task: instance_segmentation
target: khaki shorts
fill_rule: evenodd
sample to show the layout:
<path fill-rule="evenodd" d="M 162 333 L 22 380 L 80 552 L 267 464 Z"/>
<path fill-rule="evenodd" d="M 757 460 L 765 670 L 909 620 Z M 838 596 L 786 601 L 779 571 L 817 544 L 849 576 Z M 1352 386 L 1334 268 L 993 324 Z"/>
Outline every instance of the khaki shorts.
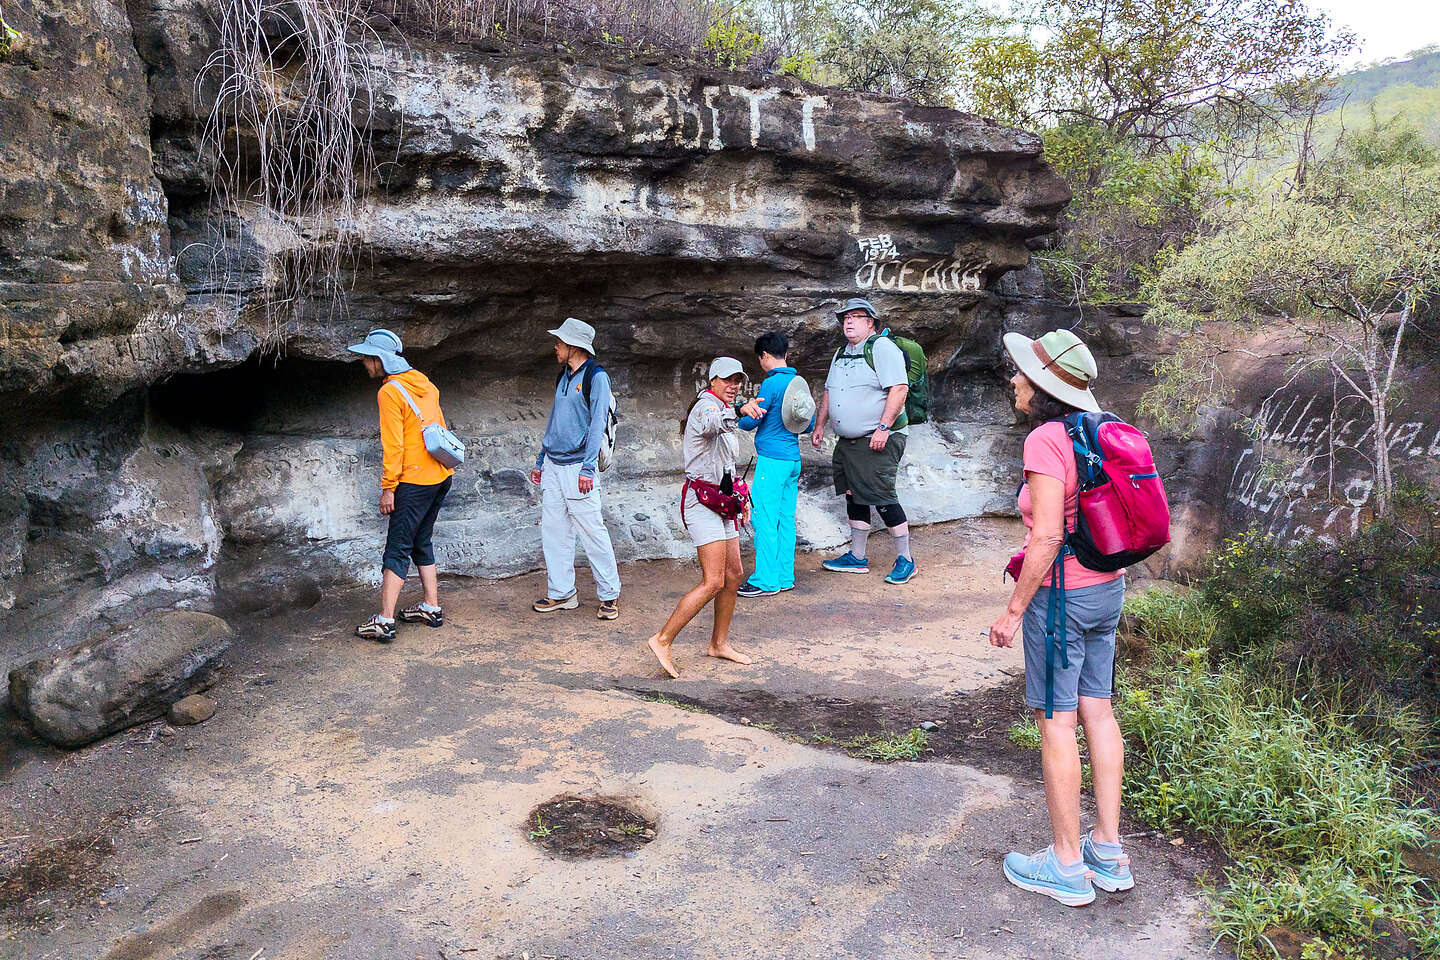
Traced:
<path fill-rule="evenodd" d="M 890 434 L 883 450 L 874 452 L 869 446 L 870 437 L 838 438 L 832 458 L 835 492 L 840 495 L 850 492 L 855 503 L 870 506 L 883 506 L 900 502 L 895 488 L 898 468 L 904 453 L 907 437 L 903 434 Z"/>
<path fill-rule="evenodd" d="M 721 518 L 719 514 L 699 502 L 694 492 L 687 489 L 684 500 L 684 514 L 685 526 L 693 544 L 697 547 L 714 542 L 739 538 L 738 525 L 735 521 L 728 521 Z"/>

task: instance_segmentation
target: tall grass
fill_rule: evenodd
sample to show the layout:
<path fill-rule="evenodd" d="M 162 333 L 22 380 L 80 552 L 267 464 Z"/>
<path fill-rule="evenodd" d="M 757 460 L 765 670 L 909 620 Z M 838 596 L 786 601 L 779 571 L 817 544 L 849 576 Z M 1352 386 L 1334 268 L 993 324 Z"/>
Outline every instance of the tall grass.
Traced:
<path fill-rule="evenodd" d="M 1421 956 L 1440 956 L 1440 910 L 1432 883 L 1409 870 L 1404 854 L 1440 828 L 1440 816 L 1404 801 L 1404 785 L 1394 770 L 1395 759 L 1409 755 L 1409 747 L 1396 739 L 1378 739 L 1374 725 L 1358 726 L 1354 717 L 1337 710 L 1345 698 L 1316 696 L 1302 703 L 1292 682 L 1252 670 L 1259 661 L 1215 653 L 1214 644 L 1224 645 L 1225 621 L 1206 592 L 1180 596 L 1153 591 L 1126 603 L 1128 642 L 1143 654 L 1126 673 L 1117 712 L 1129 746 L 1126 780 L 1127 804 L 1146 821 L 1165 827 L 1183 825 L 1219 839 L 1237 861 L 1214 891 L 1216 927 L 1244 957 L 1275 957 L 1274 931 L 1286 929 L 1306 943 L 1307 958 L 1373 958 L 1378 944 L 1408 939 Z"/>

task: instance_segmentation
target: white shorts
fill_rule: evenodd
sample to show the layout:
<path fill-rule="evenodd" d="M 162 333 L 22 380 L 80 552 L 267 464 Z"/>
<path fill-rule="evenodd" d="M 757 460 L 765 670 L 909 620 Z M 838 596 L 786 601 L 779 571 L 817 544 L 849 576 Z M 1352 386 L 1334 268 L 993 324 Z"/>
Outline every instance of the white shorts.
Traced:
<path fill-rule="evenodd" d="M 738 522 L 723 520 L 719 514 L 700 503 L 692 490 L 686 490 L 683 511 L 687 531 L 694 545 L 698 547 L 714 542 L 739 538 Z"/>

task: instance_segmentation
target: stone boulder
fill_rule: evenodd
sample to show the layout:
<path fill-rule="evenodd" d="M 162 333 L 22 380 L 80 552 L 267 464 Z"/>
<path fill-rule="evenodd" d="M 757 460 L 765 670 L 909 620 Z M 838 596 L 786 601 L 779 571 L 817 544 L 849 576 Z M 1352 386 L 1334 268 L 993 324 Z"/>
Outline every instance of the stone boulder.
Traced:
<path fill-rule="evenodd" d="M 215 714 L 216 706 L 213 700 L 198 694 L 193 694 L 183 698 L 171 706 L 167 715 L 168 721 L 174 725 L 192 725 L 202 723 Z"/>
<path fill-rule="evenodd" d="M 164 715 L 171 704 L 212 684 L 220 660 L 235 635 L 225 620 L 205 613 L 176 610 L 156 614 L 130 625 L 99 634 L 55 655 L 38 658 L 10 672 L 9 685 L 13 706 L 41 738 L 58 746 L 79 747 L 125 728 Z"/>

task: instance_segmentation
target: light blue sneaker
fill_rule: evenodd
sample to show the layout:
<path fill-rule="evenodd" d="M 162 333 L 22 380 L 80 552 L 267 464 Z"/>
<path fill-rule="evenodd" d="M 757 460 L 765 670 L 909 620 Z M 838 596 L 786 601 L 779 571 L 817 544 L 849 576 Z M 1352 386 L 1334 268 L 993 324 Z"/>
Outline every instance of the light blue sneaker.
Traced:
<path fill-rule="evenodd" d="M 841 572 L 861 574 L 868 574 L 869 570 L 868 559 L 857 558 L 848 550 L 846 553 L 836 558 L 823 561 L 822 568 L 834 572 Z"/>
<path fill-rule="evenodd" d="M 1003 862 L 1004 874 L 1009 882 L 1023 890 L 1043 894 L 1067 906 L 1078 907 L 1090 904 L 1095 900 L 1096 894 L 1087 870 L 1073 876 L 1062 874 L 1052 846 L 1031 856 L 1026 856 L 1017 852 L 1008 853 Z"/>
<path fill-rule="evenodd" d="M 885 578 L 885 583 L 896 584 L 902 584 L 907 582 L 916 575 L 917 567 L 913 560 L 902 556 L 897 556 L 892 570 Z"/>
<path fill-rule="evenodd" d="M 1094 875 L 1092 879 L 1093 885 L 1104 891 L 1111 892 L 1130 890 L 1134 885 L 1134 878 L 1129 866 L 1129 858 L 1123 854 L 1113 859 L 1104 856 L 1097 850 L 1091 833 L 1087 833 L 1082 839 L 1081 846 L 1082 858 L 1086 866 Z"/>

